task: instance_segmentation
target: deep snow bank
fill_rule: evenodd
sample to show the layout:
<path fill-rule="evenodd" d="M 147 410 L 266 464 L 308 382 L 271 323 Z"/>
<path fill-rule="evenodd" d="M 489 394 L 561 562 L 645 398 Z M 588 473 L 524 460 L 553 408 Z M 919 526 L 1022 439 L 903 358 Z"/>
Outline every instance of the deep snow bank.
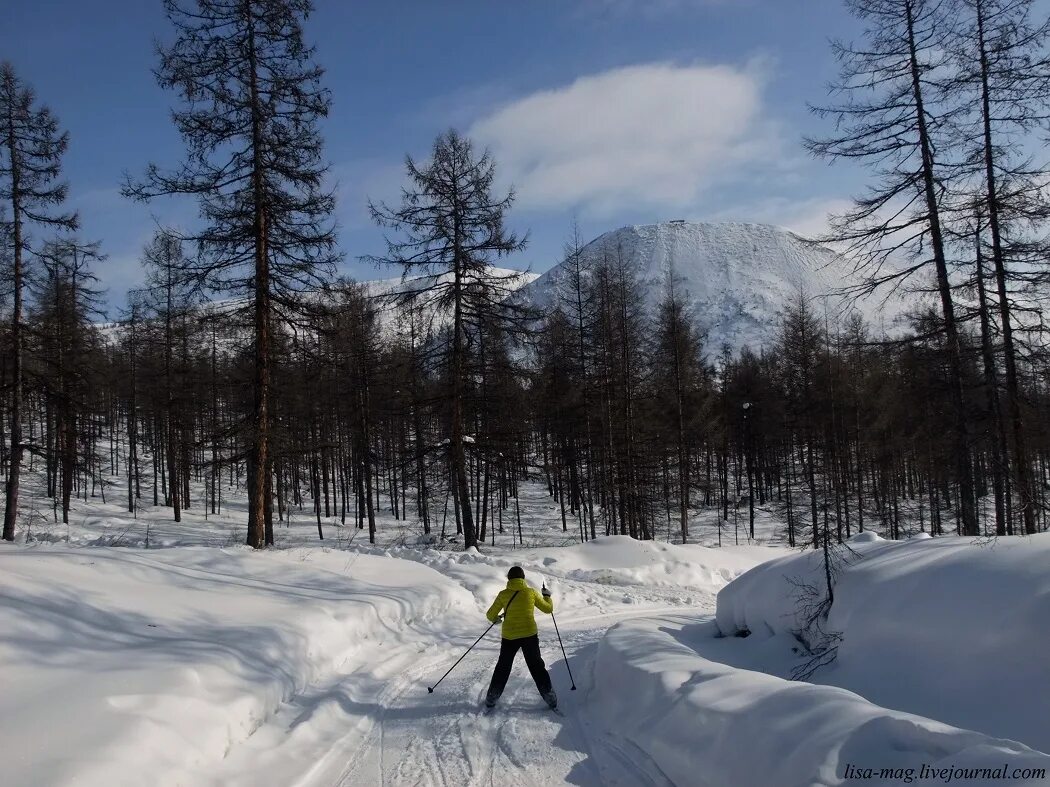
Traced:
<path fill-rule="evenodd" d="M 510 550 L 493 549 L 459 551 L 423 549 L 412 547 L 385 548 L 360 546 L 361 551 L 422 562 L 459 583 L 486 604 L 505 586 L 507 569 L 513 565 L 522 565 L 527 581 L 538 588 L 544 582 L 553 590 L 559 614 L 570 611 L 575 615 L 602 615 L 612 611 L 627 612 L 628 608 L 646 605 L 667 609 L 674 607 L 696 607 L 713 608 L 716 593 L 736 577 L 758 564 L 786 553 L 784 549 L 760 546 L 729 546 L 717 549 L 694 545 L 675 545 L 652 541 L 641 541 L 625 536 L 608 536 L 569 546 L 525 548 Z"/>
<path fill-rule="evenodd" d="M 382 659 L 381 643 L 392 644 L 418 630 L 447 624 L 443 617 L 453 606 L 476 612 L 471 594 L 423 565 L 364 555 L 317 550 L 252 553 L 245 549 L 134 550 L 6 547 L 0 551 L 0 663 L 3 667 L 0 715 L 4 785 L 111 785 L 196 783 L 235 744 L 245 739 L 286 699 L 327 674 L 353 668 L 356 659 Z"/>
<path fill-rule="evenodd" d="M 733 668 L 701 658 L 686 642 L 689 621 L 670 618 L 663 620 L 628 621 L 612 628 L 599 646 L 595 667 L 596 686 L 591 700 L 599 717 L 614 721 L 614 735 L 642 749 L 673 783 L 706 787 L 774 784 L 788 786 L 846 784 L 847 768 L 876 770 L 870 783 L 904 783 L 918 775 L 921 768 L 1007 768 L 1006 778 L 976 778 L 962 784 L 1043 784 L 1042 778 L 1019 778 L 1022 769 L 1050 769 L 1050 757 L 1017 743 L 993 738 L 901 712 L 883 709 L 846 690 L 790 681 L 766 674 Z M 706 636 L 715 636 L 714 624 L 707 624 Z"/>
<path fill-rule="evenodd" d="M 835 599 L 826 628 L 843 635 L 835 664 L 816 673 L 812 680 L 848 688 L 881 705 L 935 717 L 952 724 L 1019 741 L 1050 753 L 1050 669 L 1046 662 L 1050 638 L 1050 534 L 983 542 L 954 537 L 893 542 L 866 535 L 850 542 L 858 557 L 843 571 L 835 587 Z M 718 594 L 717 623 L 722 633 L 730 635 L 746 627 L 753 635 L 737 642 L 736 650 L 775 650 L 769 640 L 782 639 L 782 663 L 789 658 L 790 633 L 798 627 L 794 581 L 822 582 L 819 553 L 809 551 L 762 564 L 735 580 Z M 769 671 L 780 671 L 772 662 Z"/>
<path fill-rule="evenodd" d="M 551 550 L 537 556 L 545 569 L 562 573 L 565 577 L 581 581 L 613 585 L 640 585 L 687 588 L 721 588 L 759 561 L 777 554 L 766 547 L 731 547 L 716 549 L 694 545 L 677 545 L 656 541 L 641 541 L 625 536 L 606 536 L 573 547 Z"/>

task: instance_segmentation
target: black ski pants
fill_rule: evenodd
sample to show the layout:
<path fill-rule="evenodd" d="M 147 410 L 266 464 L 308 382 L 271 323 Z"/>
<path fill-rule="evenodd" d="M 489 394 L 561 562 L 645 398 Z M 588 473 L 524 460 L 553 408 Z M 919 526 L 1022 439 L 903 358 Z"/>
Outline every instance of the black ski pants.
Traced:
<path fill-rule="evenodd" d="M 488 695 L 497 698 L 502 695 L 509 677 L 517 653 L 519 649 L 523 652 L 526 663 L 539 692 L 544 695 L 551 690 L 551 681 L 541 654 L 538 635 L 515 639 L 502 639 L 500 654 L 491 679 Z"/>

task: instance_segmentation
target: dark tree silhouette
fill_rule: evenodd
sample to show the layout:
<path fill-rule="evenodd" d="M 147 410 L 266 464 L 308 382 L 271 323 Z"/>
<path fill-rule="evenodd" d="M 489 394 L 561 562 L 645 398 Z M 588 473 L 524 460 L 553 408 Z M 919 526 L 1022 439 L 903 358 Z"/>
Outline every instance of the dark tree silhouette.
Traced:
<path fill-rule="evenodd" d="M 127 182 L 125 193 L 141 200 L 169 194 L 188 194 L 197 197 L 205 227 L 191 237 L 199 247 L 197 261 L 186 269 L 214 290 L 246 296 L 250 304 L 253 345 L 253 397 L 247 431 L 250 443 L 248 458 L 249 514 L 247 543 L 257 549 L 273 542 L 271 430 L 273 421 L 272 348 L 276 317 L 294 308 L 301 291 L 320 284 L 338 258 L 331 216 L 335 199 L 325 183 L 326 170 L 318 121 L 327 114 L 331 98 L 320 82 L 324 71 L 313 62 L 314 50 L 303 42 L 302 24 L 313 8 L 309 0 L 198 0 L 193 4 L 165 0 L 165 11 L 177 35 L 172 45 L 160 49 L 159 84 L 178 93 L 182 102 L 172 115 L 188 151 L 182 166 L 168 173 L 151 164 L 142 182 Z"/>
<path fill-rule="evenodd" d="M 60 131 L 57 120 L 46 106 L 40 106 L 33 91 L 18 78 L 11 63 L 0 63 L 0 199 L 11 212 L 4 223 L 9 223 L 12 249 L 12 280 L 13 300 L 11 318 L 12 367 L 10 419 L 10 452 L 2 538 L 9 541 L 14 540 L 17 515 L 23 450 L 24 324 L 24 297 L 27 256 L 33 254 L 28 229 L 33 226 L 45 229 L 71 230 L 77 227 L 77 214 L 58 212 L 67 195 L 67 185 L 60 181 L 61 161 L 68 145 L 68 133 Z"/>

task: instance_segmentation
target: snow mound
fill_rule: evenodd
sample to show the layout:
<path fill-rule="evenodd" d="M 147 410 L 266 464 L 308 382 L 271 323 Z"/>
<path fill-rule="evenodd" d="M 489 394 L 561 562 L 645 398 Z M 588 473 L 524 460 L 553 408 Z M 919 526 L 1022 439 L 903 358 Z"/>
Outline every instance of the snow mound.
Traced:
<path fill-rule="evenodd" d="M 287 699 L 338 670 L 350 670 L 379 644 L 442 626 L 449 609 L 475 610 L 471 594 L 422 565 L 405 563 L 392 572 L 391 561 L 371 556 L 313 550 L 307 553 L 191 548 L 153 551 L 59 547 L 11 548 L 0 551 L 0 661 L 5 667 L 0 698 L 0 737 L 4 742 L 4 785 L 47 785 L 201 784 L 234 745 L 245 741 Z"/>
<path fill-rule="evenodd" d="M 844 689 L 788 681 L 766 674 L 734 668 L 703 659 L 681 639 L 688 623 L 680 619 L 629 621 L 613 627 L 598 647 L 594 700 L 604 718 L 616 720 L 614 735 L 626 749 L 641 749 L 673 783 L 710 787 L 775 784 L 787 787 L 852 783 L 849 769 L 875 769 L 865 783 L 922 783 L 921 769 L 1007 768 L 1004 777 L 971 778 L 964 784 L 1038 784 L 1044 781 L 1026 775 L 1022 769 L 1050 769 L 1050 757 L 1011 741 L 992 738 L 911 714 L 883 709 Z"/>
<path fill-rule="evenodd" d="M 812 680 L 852 689 L 878 704 L 941 719 L 951 724 L 1021 741 L 1042 751 L 1050 752 L 1050 675 L 1044 658 L 1050 647 L 1050 533 L 985 542 L 955 537 L 916 539 L 900 542 L 855 538 L 849 543 L 856 555 L 835 584 L 835 600 L 824 629 L 842 634 L 835 663 L 815 673 Z M 762 641 L 780 637 L 783 651 L 798 628 L 797 585 L 801 582 L 819 586 L 823 581 L 820 554 L 811 550 L 760 565 L 740 576 L 717 594 L 717 626 L 726 637 L 747 630 L 754 636 L 739 641 L 739 651 L 771 647 Z"/>
<path fill-rule="evenodd" d="M 557 549 L 543 559 L 545 569 L 575 580 L 610 585 L 646 585 L 650 586 L 716 589 L 723 587 L 754 564 L 754 552 L 768 558 L 770 551 L 752 547 L 749 554 L 689 545 L 683 546 L 654 541 L 639 541 L 626 536 L 606 536 L 575 547 Z"/>
<path fill-rule="evenodd" d="M 698 223 L 673 221 L 655 224 L 628 226 L 602 235 L 582 248 L 584 268 L 606 259 L 614 261 L 620 256 L 638 279 L 650 308 L 655 307 L 665 292 L 669 272 L 679 279 L 679 290 L 698 326 L 707 334 L 707 346 L 718 349 L 725 343 L 735 352 L 748 345 L 756 351 L 776 341 L 777 317 L 802 289 L 810 297 L 830 296 L 856 283 L 848 263 L 832 251 L 776 226 L 741 223 Z M 569 265 L 563 262 L 520 290 L 535 306 L 550 307 L 563 292 L 568 297 Z M 827 298 L 831 317 L 847 308 L 847 300 L 838 295 Z M 880 317 L 875 301 L 860 308 L 871 320 Z"/>
<path fill-rule="evenodd" d="M 499 552 L 422 550 L 414 547 L 398 547 L 389 553 L 395 557 L 420 562 L 453 579 L 473 594 L 483 609 L 505 585 L 507 570 L 514 565 L 523 566 L 528 584 L 538 588 L 544 583 L 553 591 L 558 609 L 586 610 L 586 614 L 601 615 L 627 605 L 648 604 L 662 608 L 703 606 L 713 608 L 716 593 L 733 579 L 757 564 L 783 554 L 781 548 L 754 546 L 727 547 L 716 549 L 693 545 L 682 546 L 650 541 L 640 541 L 624 536 L 609 536 L 570 546 L 526 548 Z"/>

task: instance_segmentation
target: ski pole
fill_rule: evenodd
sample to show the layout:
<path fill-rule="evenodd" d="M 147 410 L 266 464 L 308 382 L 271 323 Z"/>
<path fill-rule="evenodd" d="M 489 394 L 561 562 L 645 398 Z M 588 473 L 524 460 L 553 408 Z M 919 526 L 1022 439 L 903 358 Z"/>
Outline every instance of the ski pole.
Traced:
<path fill-rule="evenodd" d="M 451 672 L 488 633 L 495 624 L 501 621 L 498 619 L 492 622 L 482 635 L 474 642 L 436 683 L 432 686 L 428 686 L 428 693 L 433 693 L 435 689 Z M 509 608 L 510 603 L 513 601 L 519 591 L 515 591 L 509 602 L 505 605 L 504 609 Z"/>
<path fill-rule="evenodd" d="M 564 647 L 556 621 L 556 619 L 552 610 L 551 615 L 552 617 L 563 656 L 570 679 L 571 686 L 571 690 L 575 692 L 576 688 L 574 681 L 567 659 Z"/>

